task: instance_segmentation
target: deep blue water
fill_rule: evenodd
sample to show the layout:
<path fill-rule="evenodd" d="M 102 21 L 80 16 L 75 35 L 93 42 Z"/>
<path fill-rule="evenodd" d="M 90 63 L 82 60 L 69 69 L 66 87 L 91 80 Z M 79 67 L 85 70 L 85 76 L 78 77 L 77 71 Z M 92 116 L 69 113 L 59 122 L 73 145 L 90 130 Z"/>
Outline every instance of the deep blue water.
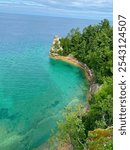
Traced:
<path fill-rule="evenodd" d="M 4 14 L 0 14 L 0 150 L 31 150 L 41 144 L 47 141 L 50 135 L 52 129 L 54 129 L 56 125 L 56 121 L 61 117 L 61 113 L 64 109 L 65 106 L 79 102 L 82 102 L 86 100 L 87 87 L 87 83 L 84 76 L 83 72 L 78 68 L 69 64 L 60 61 L 54 60 L 49 59 L 48 55 L 54 35 L 64 36 L 68 33 L 70 29 L 74 27 L 78 27 L 82 28 L 87 25 L 97 23 L 97 21 L 88 20 L 72 19 L 60 18 L 46 17 L 30 16 L 22 15 Z"/>

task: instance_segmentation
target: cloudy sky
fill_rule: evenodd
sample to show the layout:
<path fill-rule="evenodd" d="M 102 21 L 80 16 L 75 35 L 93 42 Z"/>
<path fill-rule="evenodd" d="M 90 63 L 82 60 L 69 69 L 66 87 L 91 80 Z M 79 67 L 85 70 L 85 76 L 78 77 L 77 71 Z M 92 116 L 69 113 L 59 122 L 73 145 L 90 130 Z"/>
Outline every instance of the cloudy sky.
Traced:
<path fill-rule="evenodd" d="M 0 0 L 0 12 L 15 13 L 29 14 L 36 15 L 52 16 L 67 17 L 79 18 L 90 19 L 102 19 L 106 18 L 112 20 L 112 0 Z"/>

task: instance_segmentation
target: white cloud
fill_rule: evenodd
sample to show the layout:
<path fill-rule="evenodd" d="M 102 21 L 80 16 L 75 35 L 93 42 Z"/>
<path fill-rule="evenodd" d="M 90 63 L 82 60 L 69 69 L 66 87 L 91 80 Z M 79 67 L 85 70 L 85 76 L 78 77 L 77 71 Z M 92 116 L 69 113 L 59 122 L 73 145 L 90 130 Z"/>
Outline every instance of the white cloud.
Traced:
<path fill-rule="evenodd" d="M 85 16 L 87 13 L 87 17 L 88 16 L 95 13 L 95 15 L 99 14 L 103 15 L 108 15 L 112 17 L 111 12 L 112 14 L 112 0 L 0 0 L 0 9 L 6 7 L 13 7 L 10 9 L 17 8 L 17 12 L 19 8 L 20 10 L 21 11 L 27 9 L 27 11 L 30 11 L 30 13 L 38 12 L 45 14 L 60 15 L 72 15 L 72 14 L 76 16 Z"/>
<path fill-rule="evenodd" d="M 28 1 L 22 1 L 22 4 L 30 6 L 34 6 L 41 7 L 46 5 L 43 5 L 43 4 L 31 1 L 30 2 Z"/>
<path fill-rule="evenodd" d="M 79 7 L 83 7 L 85 5 L 83 3 L 74 1 L 74 2 L 71 3 L 72 6 Z"/>
<path fill-rule="evenodd" d="M 48 4 L 53 5 L 55 6 L 56 4 L 58 8 L 58 6 L 69 7 L 67 6 L 72 7 L 80 7 L 95 6 L 100 6 L 105 5 L 112 4 L 112 0 L 46 0 L 48 1 L 40 0 L 0 0 L 0 4 L 22 4 L 30 6 L 28 5 L 32 6 L 33 5 L 41 7 L 41 6 L 50 5 Z"/>

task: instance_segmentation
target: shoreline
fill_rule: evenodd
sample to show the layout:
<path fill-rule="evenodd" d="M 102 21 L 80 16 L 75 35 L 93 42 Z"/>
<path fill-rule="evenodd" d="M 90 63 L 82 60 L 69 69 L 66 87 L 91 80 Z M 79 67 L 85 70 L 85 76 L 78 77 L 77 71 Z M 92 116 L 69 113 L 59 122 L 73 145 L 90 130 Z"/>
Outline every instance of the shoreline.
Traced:
<path fill-rule="evenodd" d="M 91 72 L 91 70 L 84 64 L 80 62 L 75 58 L 71 56 L 61 56 L 57 54 L 52 54 L 50 53 L 49 57 L 50 59 L 59 60 L 75 66 L 82 70 L 85 76 L 85 77 L 89 84 L 89 89 L 87 93 L 86 94 L 86 100 L 88 101 L 85 107 L 87 112 L 88 110 L 89 112 L 89 101 L 91 97 L 91 92 L 90 88 L 91 90 L 91 85 L 94 84 L 93 75 Z M 45 148 L 49 150 L 48 147 L 48 142 L 47 144 L 46 142 L 42 144 L 35 148 L 34 150 L 41 150 L 45 149 Z M 60 150 L 59 146 L 57 150 Z"/>
<path fill-rule="evenodd" d="M 91 99 L 91 95 L 97 91 L 97 84 L 95 82 L 95 77 L 91 70 L 89 69 L 87 65 L 86 65 L 81 62 L 80 62 L 75 58 L 71 56 L 61 56 L 57 54 L 53 55 L 55 54 L 50 54 L 49 57 L 51 59 L 60 60 L 67 63 L 71 64 L 81 69 L 84 73 L 85 77 L 89 84 L 89 89 L 87 93 L 86 92 L 87 96 L 86 97 L 87 103 L 85 107 L 86 108 L 86 112 L 89 111 L 89 102 Z M 42 144 L 38 147 L 37 146 L 36 150 L 42 150 L 46 147 L 46 143 Z"/>
<path fill-rule="evenodd" d="M 89 84 L 89 88 L 88 93 L 85 94 L 87 94 L 86 99 L 89 99 L 90 95 L 90 91 L 91 83 L 90 85 L 93 76 L 92 75 L 91 71 L 90 70 L 87 66 L 84 66 L 84 64 L 80 62 L 75 58 L 71 56 L 61 56 L 57 54 L 53 55 L 55 54 L 50 54 L 49 57 L 50 59 L 59 60 L 65 62 L 69 64 L 71 64 L 81 69 L 84 73 L 85 77 Z M 33 150 L 41 150 L 45 149 L 45 148 L 49 150 L 47 147 L 48 145 L 48 143 L 44 143 L 40 145 L 36 148 Z M 90 102 L 88 102 L 85 107 L 86 107 L 86 111 L 89 111 L 89 105 L 88 107 L 89 103 Z"/>
<path fill-rule="evenodd" d="M 93 75 L 91 70 L 89 69 L 87 65 L 86 65 L 81 62 L 80 62 L 75 58 L 71 56 L 67 56 L 53 55 L 48 56 L 52 59 L 59 60 L 66 62 L 75 66 L 81 69 L 82 69 L 82 70 L 84 73 L 87 80 L 88 82 L 89 80 L 90 87 L 94 82 L 94 75 Z"/>
<path fill-rule="evenodd" d="M 50 59 L 60 60 L 73 65 L 81 69 L 83 72 L 85 76 L 86 80 L 87 80 L 89 85 L 88 85 L 89 87 L 88 92 L 86 94 L 87 105 L 86 106 L 86 111 L 89 111 L 90 107 L 89 103 L 91 100 L 93 94 L 97 92 L 100 86 L 98 86 L 100 85 L 96 83 L 95 75 L 94 74 L 89 68 L 87 65 L 79 61 L 75 58 L 72 56 L 67 55 L 69 56 L 61 56 L 57 54 L 51 53 L 50 52 L 50 56 L 49 54 Z"/>
<path fill-rule="evenodd" d="M 58 60 L 65 62 L 69 64 L 71 64 L 77 67 L 82 70 L 89 85 L 87 86 L 89 87 L 87 92 L 86 95 L 86 105 L 84 107 L 87 113 L 89 111 L 90 107 L 89 103 L 93 94 L 97 91 L 98 87 L 99 87 L 98 84 L 95 83 L 95 77 L 93 71 L 89 69 L 89 67 L 85 64 L 79 61 L 74 57 L 70 55 L 66 56 L 62 56 L 58 54 L 58 51 L 63 51 L 63 49 L 60 45 L 60 40 L 58 36 L 55 36 L 53 42 L 52 46 L 50 50 L 49 58 L 51 59 Z M 38 148 L 37 146 L 36 150 L 43 150 L 46 146 L 47 143 L 45 143 L 41 144 Z M 58 45 L 56 48 L 55 44 L 59 44 Z"/>

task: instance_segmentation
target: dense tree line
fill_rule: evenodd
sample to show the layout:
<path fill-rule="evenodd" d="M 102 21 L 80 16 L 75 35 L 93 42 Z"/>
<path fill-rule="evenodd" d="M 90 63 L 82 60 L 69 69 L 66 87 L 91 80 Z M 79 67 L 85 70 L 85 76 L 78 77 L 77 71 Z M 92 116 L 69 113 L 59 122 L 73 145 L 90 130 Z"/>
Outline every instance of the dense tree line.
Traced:
<path fill-rule="evenodd" d="M 63 50 L 62 55 L 66 55 L 64 56 L 71 54 L 75 57 L 80 61 L 87 64 L 91 69 L 93 69 L 99 83 L 103 83 L 103 77 L 112 76 L 112 60 L 113 40 L 113 30 L 108 20 L 104 19 L 106 20 L 101 21 L 101 23 L 97 25 L 91 25 L 87 27 L 84 28 L 82 32 L 80 32 L 79 28 L 75 29 L 72 29 L 65 38 L 61 38 L 61 45 L 63 48 Z"/>
<path fill-rule="evenodd" d="M 96 77 L 96 82 L 100 84 L 100 88 L 92 97 L 90 103 L 90 108 L 89 112 L 81 111 L 84 109 L 78 106 L 78 110 L 71 109 L 67 109 L 67 110 L 64 116 L 64 121 L 59 123 L 58 124 L 59 131 L 58 132 L 58 140 L 62 142 L 71 143 L 74 150 L 82 150 L 86 147 L 90 145 L 89 150 L 105 150 L 102 145 L 98 146 L 94 149 L 91 148 L 96 142 L 99 144 L 102 143 L 101 140 L 106 141 L 107 137 L 103 137 L 99 138 L 101 142 L 97 141 L 90 140 L 89 132 L 98 128 L 105 129 L 112 126 L 113 122 L 112 112 L 113 90 L 112 72 L 112 68 L 113 40 L 113 30 L 108 20 L 104 19 L 102 22 L 97 25 L 89 26 L 84 28 L 82 32 L 78 29 L 72 29 L 68 35 L 64 38 L 60 39 L 63 50 L 60 54 L 66 56 L 70 54 L 77 58 L 80 61 L 86 64 L 93 70 Z M 112 139 L 109 138 L 107 145 L 107 150 L 112 150 Z M 111 133 L 112 135 L 112 130 Z M 92 133 L 91 136 L 92 138 Z"/>

